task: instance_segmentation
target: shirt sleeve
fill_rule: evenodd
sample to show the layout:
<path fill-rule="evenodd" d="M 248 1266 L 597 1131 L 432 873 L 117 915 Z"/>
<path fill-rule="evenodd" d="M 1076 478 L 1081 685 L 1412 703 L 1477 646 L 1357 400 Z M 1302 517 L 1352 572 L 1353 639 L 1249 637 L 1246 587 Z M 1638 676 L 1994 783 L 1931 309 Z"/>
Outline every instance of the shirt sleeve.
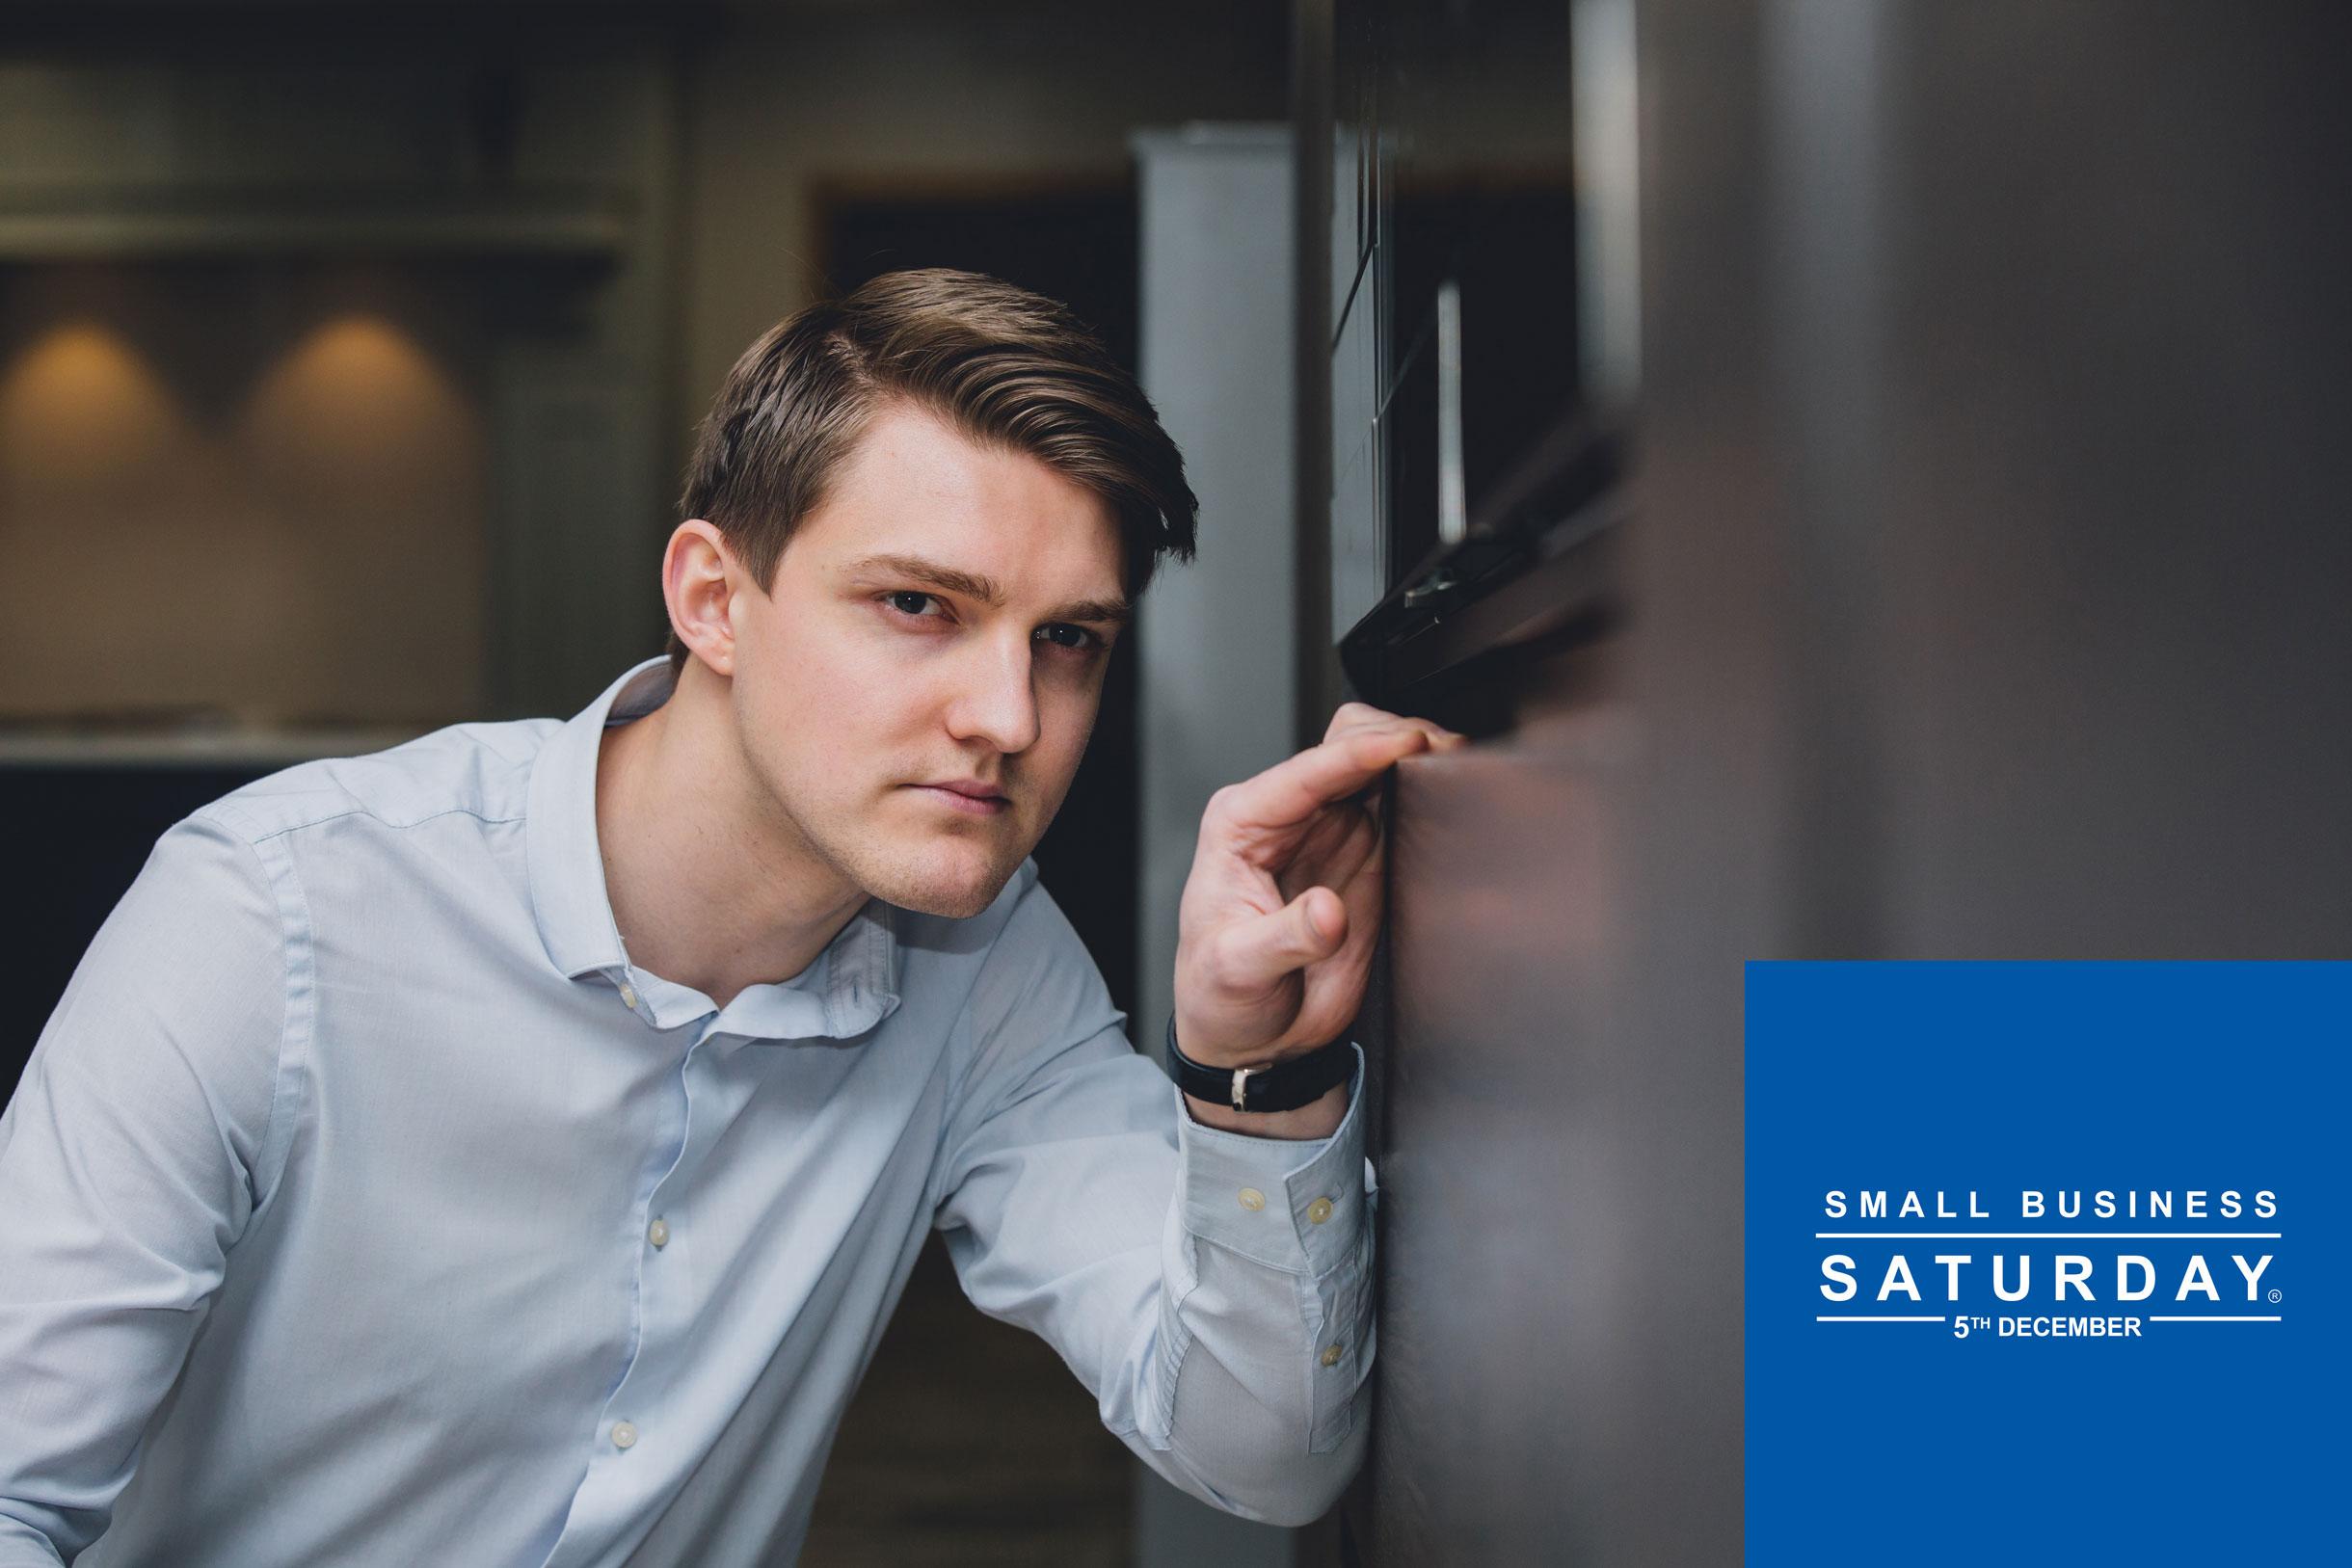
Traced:
<path fill-rule="evenodd" d="M 1104 1424 L 1172 1484 L 1226 1511 L 1270 1524 L 1304 1525 L 1329 1509 L 1362 1461 L 1375 1339 L 1371 1295 L 1375 1190 L 1363 1145 L 1361 1049 L 1343 1124 L 1328 1139 L 1259 1138 L 1195 1124 L 1171 1080 L 1132 1049 L 1092 961 L 1042 887 L 1026 890 L 988 958 L 958 1030 L 969 1060 L 946 1131 L 937 1219 L 965 1292 L 983 1312 L 1040 1333 L 1096 1397 Z"/>
<path fill-rule="evenodd" d="M 287 952 L 278 889 L 254 846 L 221 825 L 196 816 L 169 830 L 91 944 L 40 1036 L 0 1126 L 0 1565 L 69 1561 L 101 1531 L 135 1465 L 142 1433 L 174 1382 L 235 1244 L 264 1190 L 280 1045 L 290 1013 Z"/>

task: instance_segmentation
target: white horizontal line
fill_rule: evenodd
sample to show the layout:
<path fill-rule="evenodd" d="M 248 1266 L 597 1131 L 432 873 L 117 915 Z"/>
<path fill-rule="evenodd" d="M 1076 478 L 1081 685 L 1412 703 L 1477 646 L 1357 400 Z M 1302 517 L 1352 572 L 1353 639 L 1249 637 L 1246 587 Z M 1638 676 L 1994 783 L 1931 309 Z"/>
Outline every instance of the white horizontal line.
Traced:
<path fill-rule="evenodd" d="M 1814 1239 L 1925 1239 L 1947 1240 L 1971 1239 L 2280 1239 L 2283 1233 L 1814 1233 Z"/>
<path fill-rule="evenodd" d="M 1859 1316 L 1816 1316 L 1816 1322 L 1943 1322 L 1947 1319 L 1942 1316 L 1917 1316 L 1884 1315 L 1863 1315 Z"/>
<path fill-rule="evenodd" d="M 2238 1316 L 2208 1315 L 2188 1316 L 2153 1316 L 2150 1320 L 2155 1322 L 2192 1322 L 2208 1321 L 2231 1322 L 2276 1322 L 2284 1320 L 2280 1316 Z"/>

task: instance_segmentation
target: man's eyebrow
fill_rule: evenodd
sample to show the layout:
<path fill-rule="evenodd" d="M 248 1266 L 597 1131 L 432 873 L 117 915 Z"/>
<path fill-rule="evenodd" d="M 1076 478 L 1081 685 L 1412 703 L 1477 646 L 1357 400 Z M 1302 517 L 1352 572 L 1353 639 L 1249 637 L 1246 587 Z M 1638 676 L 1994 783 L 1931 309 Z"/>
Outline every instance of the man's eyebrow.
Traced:
<path fill-rule="evenodd" d="M 1002 607 L 1006 598 L 1002 588 L 993 578 L 915 556 L 881 553 L 859 560 L 846 569 L 851 576 L 895 576 L 971 598 L 992 607 Z M 1124 625 L 1132 619 L 1132 605 L 1125 598 L 1074 601 L 1054 607 L 1043 618 L 1050 621 L 1091 622 Z"/>

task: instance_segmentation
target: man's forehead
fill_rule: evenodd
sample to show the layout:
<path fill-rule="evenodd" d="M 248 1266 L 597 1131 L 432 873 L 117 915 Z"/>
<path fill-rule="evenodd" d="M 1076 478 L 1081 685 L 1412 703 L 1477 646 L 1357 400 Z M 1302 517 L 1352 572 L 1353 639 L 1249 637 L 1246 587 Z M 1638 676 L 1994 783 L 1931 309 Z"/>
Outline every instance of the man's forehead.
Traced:
<path fill-rule="evenodd" d="M 976 442 L 924 411 L 897 404 L 877 413 L 786 547 L 831 576 L 922 570 L 946 589 L 994 605 L 1045 598 L 1124 608 L 1124 564 L 1119 532 L 1109 501 L 1029 454 Z"/>

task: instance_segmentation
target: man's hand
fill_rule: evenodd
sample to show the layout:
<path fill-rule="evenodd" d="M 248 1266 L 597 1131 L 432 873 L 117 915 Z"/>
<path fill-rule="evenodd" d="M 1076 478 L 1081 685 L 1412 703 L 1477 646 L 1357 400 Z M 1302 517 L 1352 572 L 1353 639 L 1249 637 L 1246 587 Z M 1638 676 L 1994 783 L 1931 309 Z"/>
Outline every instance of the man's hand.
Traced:
<path fill-rule="evenodd" d="M 1465 737 L 1432 724 L 1350 702 L 1337 710 L 1322 743 L 1216 795 L 1204 813 L 1194 861 L 1182 897 L 1175 985 L 1177 1040 L 1187 1056 L 1214 1068 L 1260 1065 L 1318 1048 L 1341 1035 L 1360 1007 L 1381 915 L 1383 837 L 1374 785 L 1387 769 L 1408 755 L 1466 745 Z M 1216 1115 L 1194 1099 L 1195 1116 L 1217 1125 L 1284 1135 L 1269 1116 Z M 1329 1096 L 1344 1105 L 1344 1085 Z"/>

